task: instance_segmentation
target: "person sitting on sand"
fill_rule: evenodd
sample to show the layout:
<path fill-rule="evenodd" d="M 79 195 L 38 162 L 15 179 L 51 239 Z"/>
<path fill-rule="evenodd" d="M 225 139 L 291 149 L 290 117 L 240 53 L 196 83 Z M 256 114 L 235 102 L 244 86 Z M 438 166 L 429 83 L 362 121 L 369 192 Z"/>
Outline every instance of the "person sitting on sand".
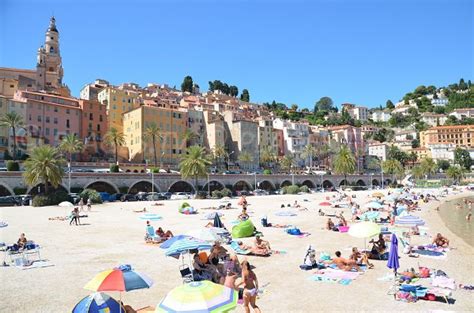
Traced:
<path fill-rule="evenodd" d="M 323 209 L 319 209 L 318 213 L 320 217 L 321 216 L 325 216 L 325 213 L 321 210 Z"/>
<path fill-rule="evenodd" d="M 298 203 L 296 199 L 293 205 L 294 208 L 300 208 L 301 207 Z"/>
<path fill-rule="evenodd" d="M 339 269 L 346 271 L 350 271 L 353 269 L 355 269 L 357 271 L 361 271 L 360 267 L 357 265 L 356 261 L 352 260 L 349 260 L 341 257 L 341 253 L 340 251 L 336 251 L 335 253 L 336 257 L 332 261 L 333 264 L 336 264 Z"/>
<path fill-rule="evenodd" d="M 261 237 L 260 235 L 256 235 L 254 244 L 257 249 L 268 249 L 266 250 L 271 251 L 271 248 L 269 242 L 265 240 L 261 239 Z"/>
<path fill-rule="evenodd" d="M 217 257 L 222 259 L 227 255 L 228 251 L 221 245 L 220 241 L 215 241 L 212 247 L 211 248 L 211 253 L 214 253 Z"/>
<path fill-rule="evenodd" d="M 249 217 L 249 215 L 248 215 L 246 207 L 245 206 L 242 210 L 242 212 L 238 217 L 238 219 L 242 221 L 246 221 Z"/>
<path fill-rule="evenodd" d="M 439 233 L 437 233 L 437 234 L 434 240 L 433 239 L 433 244 L 434 244 L 438 247 L 448 247 L 449 245 L 449 240 L 445 237 L 443 236 Z"/>
<path fill-rule="evenodd" d="M 24 233 L 22 233 L 21 232 L 20 237 L 17 242 L 18 247 L 21 249 L 25 248 L 27 241 L 27 239 Z"/>
<path fill-rule="evenodd" d="M 224 261 L 224 267 L 226 272 L 230 271 L 232 272 L 240 275 L 241 271 L 240 263 L 238 258 L 236 254 L 230 254 L 228 259 Z"/>
<path fill-rule="evenodd" d="M 350 259 L 356 261 L 357 264 L 367 265 L 369 269 L 370 268 L 373 268 L 374 265 L 370 263 L 368 257 L 366 253 L 362 253 L 358 251 L 357 247 L 353 247 L 352 249 L 352 253 L 350 257 Z"/>
<path fill-rule="evenodd" d="M 227 269 L 227 273 L 223 284 L 224 286 L 238 291 L 238 287 L 236 285 L 236 281 L 238 277 L 236 273 L 229 269 L 228 271 Z"/>
<path fill-rule="evenodd" d="M 212 280 L 213 276 L 210 270 L 207 266 L 207 265 L 203 263 L 199 257 L 199 253 L 195 253 L 193 259 L 193 263 L 194 273 L 195 277 L 199 280 Z"/>
<path fill-rule="evenodd" d="M 469 212 L 466 217 L 466 220 L 469 221 L 471 220 L 472 214 L 473 213 Z"/>
<path fill-rule="evenodd" d="M 338 225 L 341 226 L 347 226 L 347 222 L 342 213 L 342 211 L 338 217 L 339 220 Z"/>
<path fill-rule="evenodd" d="M 335 226 L 331 218 L 328 218 L 327 222 L 326 223 L 326 229 L 329 230 L 333 230 Z"/>
<path fill-rule="evenodd" d="M 170 230 L 167 230 L 165 233 L 164 230 L 163 231 L 162 227 L 158 227 L 158 229 L 156 231 L 156 235 L 163 239 L 167 240 L 168 239 L 175 236 L 173 234 Z"/>
<path fill-rule="evenodd" d="M 373 244 L 371 251 L 367 254 L 369 259 L 373 259 L 380 260 L 386 249 L 386 244 L 382 234 L 379 234 L 378 240 L 376 241 L 372 240 L 368 242 Z"/>

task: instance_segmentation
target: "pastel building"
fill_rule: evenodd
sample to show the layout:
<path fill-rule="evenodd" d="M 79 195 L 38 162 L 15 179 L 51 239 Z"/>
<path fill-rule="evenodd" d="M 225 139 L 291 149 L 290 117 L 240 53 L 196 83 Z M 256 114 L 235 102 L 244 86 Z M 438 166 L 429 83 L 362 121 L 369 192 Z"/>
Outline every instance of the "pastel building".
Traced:
<path fill-rule="evenodd" d="M 107 122 L 106 106 L 95 100 L 89 100 L 81 99 L 78 101 L 81 109 L 82 118 L 80 137 L 83 141 L 84 145 L 84 150 L 83 157 L 87 159 L 95 157 L 103 157 L 106 149 L 110 147 L 105 147 L 104 141 L 104 137 L 107 132 L 108 123 Z"/>
<path fill-rule="evenodd" d="M 107 109 L 107 113 L 108 129 L 114 128 L 123 133 L 123 122 L 122 114 L 136 108 L 140 105 L 138 101 L 139 93 L 135 91 L 121 89 L 121 88 L 110 86 L 104 88 L 98 93 L 97 98 L 99 102 L 105 105 Z"/>
<path fill-rule="evenodd" d="M 296 161 L 298 166 L 304 166 L 305 160 L 302 155 L 305 147 L 309 142 L 309 125 L 305 123 L 292 122 L 288 120 L 283 120 L 278 118 L 273 121 L 273 128 L 279 129 L 283 131 L 285 146 L 284 154 L 291 153 L 294 157 Z"/>
<path fill-rule="evenodd" d="M 374 122 L 388 122 L 391 117 L 391 113 L 387 111 L 381 110 L 377 110 L 373 112 L 372 113 L 371 117 Z"/>
<path fill-rule="evenodd" d="M 454 161 L 454 151 L 456 147 L 456 145 L 452 143 L 434 143 L 432 144 L 428 144 L 427 148 L 430 149 L 431 153 L 431 157 L 436 161 L 441 160 L 446 160 L 452 162 Z"/>
<path fill-rule="evenodd" d="M 433 127 L 425 131 L 420 133 L 420 145 L 425 147 L 431 144 L 436 143 L 451 143 L 456 145 L 456 147 L 465 147 L 470 148 L 474 147 L 474 125 L 455 125 L 451 126 L 441 126 Z"/>
<path fill-rule="evenodd" d="M 368 145 L 368 153 L 370 156 L 374 156 L 378 158 L 379 160 L 386 161 L 387 159 L 389 148 L 389 146 L 387 144 L 383 143 L 372 143 Z"/>
<path fill-rule="evenodd" d="M 421 120 L 425 123 L 430 126 L 435 126 L 444 125 L 447 119 L 447 116 L 443 114 L 436 114 L 428 112 L 426 112 L 421 115 Z"/>

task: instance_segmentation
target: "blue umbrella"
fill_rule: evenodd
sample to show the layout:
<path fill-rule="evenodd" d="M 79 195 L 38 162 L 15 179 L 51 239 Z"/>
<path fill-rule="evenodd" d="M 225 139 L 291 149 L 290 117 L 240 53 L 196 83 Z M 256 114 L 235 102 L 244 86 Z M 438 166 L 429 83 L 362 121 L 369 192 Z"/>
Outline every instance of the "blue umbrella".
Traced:
<path fill-rule="evenodd" d="M 391 243 L 388 260 L 387 267 L 394 270 L 395 274 L 396 273 L 398 268 L 400 267 L 398 253 L 398 240 L 395 234 L 396 233 L 393 233 L 391 239 Z"/>
<path fill-rule="evenodd" d="M 191 237 L 187 235 L 178 235 L 173 237 L 163 242 L 160 246 L 160 248 L 164 249 L 168 249 L 172 244 L 179 240 L 185 239 L 186 238 L 190 239 Z"/>
<path fill-rule="evenodd" d="M 209 249 L 212 247 L 209 243 L 192 238 L 183 238 L 185 239 L 178 240 L 173 243 L 167 250 L 165 254 L 167 255 L 165 256 L 172 256 L 176 257 L 185 252 L 187 252 L 190 250 L 204 250 Z"/>
<path fill-rule="evenodd" d="M 383 208 L 383 204 L 382 206 L 380 203 L 373 201 L 369 203 L 365 206 L 368 208 L 380 209 Z"/>
<path fill-rule="evenodd" d="M 152 213 L 148 213 L 144 214 L 138 217 L 143 220 L 147 220 L 154 221 L 162 219 L 162 217 L 160 215 Z"/>
<path fill-rule="evenodd" d="M 365 220 L 373 221 L 379 218 L 380 213 L 376 211 L 370 211 L 363 213 L 360 217 L 360 219 L 364 221 Z"/>
<path fill-rule="evenodd" d="M 84 298 L 73 308 L 72 313 L 104 313 L 102 312 L 116 313 L 121 311 L 120 306 L 120 305 L 117 301 L 104 293 L 98 292 L 90 295 Z M 124 312 L 124 309 L 121 310 Z"/>
<path fill-rule="evenodd" d="M 399 225 L 416 226 L 420 226 L 425 224 L 425 221 L 420 218 L 416 216 L 410 215 L 407 215 L 397 218 L 395 223 Z"/>

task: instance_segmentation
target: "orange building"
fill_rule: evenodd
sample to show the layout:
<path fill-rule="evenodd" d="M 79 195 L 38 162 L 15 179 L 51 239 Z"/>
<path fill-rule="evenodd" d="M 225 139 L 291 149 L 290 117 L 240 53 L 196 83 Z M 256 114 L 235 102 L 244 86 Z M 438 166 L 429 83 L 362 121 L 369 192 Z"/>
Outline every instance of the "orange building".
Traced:
<path fill-rule="evenodd" d="M 453 126 L 439 126 L 431 128 L 425 131 L 420 133 L 420 146 L 425 147 L 430 144 L 441 143 L 451 143 L 457 146 L 474 147 L 474 125 L 457 125 Z"/>
<path fill-rule="evenodd" d="M 82 156 L 84 160 L 88 160 L 92 157 L 96 157 L 103 156 L 104 151 L 104 146 L 103 139 L 107 131 L 107 106 L 95 100 L 88 100 L 82 99 L 78 101 L 82 111 L 82 121 L 80 138 L 82 138 L 85 146 L 84 152 Z"/>

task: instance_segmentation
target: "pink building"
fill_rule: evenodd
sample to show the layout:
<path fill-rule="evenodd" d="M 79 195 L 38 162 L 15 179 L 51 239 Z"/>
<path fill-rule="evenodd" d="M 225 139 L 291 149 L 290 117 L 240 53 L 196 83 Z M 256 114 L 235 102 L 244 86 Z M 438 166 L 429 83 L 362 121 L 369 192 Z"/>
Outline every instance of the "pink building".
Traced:
<path fill-rule="evenodd" d="M 365 149 L 366 149 L 362 133 L 361 128 L 348 125 L 343 125 L 341 126 L 336 126 L 328 127 L 328 130 L 332 137 L 335 141 L 342 145 L 347 145 L 353 153 L 358 161 L 358 169 L 360 170 L 363 165 L 365 154 Z"/>
<path fill-rule="evenodd" d="M 69 134 L 75 134 L 79 137 L 81 133 L 81 118 L 82 120 L 81 108 L 77 99 L 39 92 L 21 91 L 17 91 L 14 97 L 15 100 L 26 103 L 26 120 L 24 121 L 27 127 L 29 140 L 28 145 L 37 144 L 48 144 L 54 146 L 58 145 L 64 135 Z"/>

